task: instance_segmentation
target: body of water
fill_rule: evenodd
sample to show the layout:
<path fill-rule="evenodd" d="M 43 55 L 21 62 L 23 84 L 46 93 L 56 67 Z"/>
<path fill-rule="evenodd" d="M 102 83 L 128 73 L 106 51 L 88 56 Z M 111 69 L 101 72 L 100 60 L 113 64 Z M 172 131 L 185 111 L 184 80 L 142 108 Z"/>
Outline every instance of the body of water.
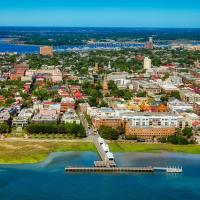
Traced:
<path fill-rule="evenodd" d="M 55 52 L 75 51 L 80 51 L 97 50 L 108 50 L 115 49 L 134 48 L 143 48 L 144 46 L 144 44 L 101 44 L 97 45 L 71 45 L 55 46 L 54 49 Z M 0 53 L 13 53 L 24 54 L 39 53 L 40 46 L 30 45 L 24 45 L 10 44 L 0 43 Z"/>
<path fill-rule="evenodd" d="M 150 174 L 69 174 L 65 173 L 64 168 L 67 166 L 93 166 L 93 161 L 98 159 L 97 154 L 90 152 L 68 152 L 66 153 L 53 153 L 43 162 L 38 164 L 24 165 L 0 165 L 0 200 L 86 200 L 109 200 L 113 199 L 118 200 L 126 199 L 135 200 L 192 200 L 200 200 L 200 156 L 196 155 L 177 154 L 167 153 L 157 154 L 131 153 L 115 154 L 118 165 L 127 166 L 183 166 L 185 173 L 176 175 L 157 172 Z"/>

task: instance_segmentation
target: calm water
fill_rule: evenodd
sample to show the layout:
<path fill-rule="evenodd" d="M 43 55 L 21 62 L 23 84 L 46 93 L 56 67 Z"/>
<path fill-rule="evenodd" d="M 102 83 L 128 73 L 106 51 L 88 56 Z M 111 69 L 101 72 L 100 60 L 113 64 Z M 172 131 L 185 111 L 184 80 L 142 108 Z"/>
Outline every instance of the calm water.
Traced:
<path fill-rule="evenodd" d="M 59 46 L 55 46 L 54 49 L 55 52 L 74 51 L 85 51 L 90 50 L 105 49 L 109 49 L 128 48 L 140 48 L 145 46 L 142 44 L 113 44 L 105 45 L 101 44 L 99 45 L 69 45 Z M 40 46 L 28 45 L 20 45 L 0 43 L 0 53 L 13 53 L 24 54 L 39 53 Z"/>
<path fill-rule="evenodd" d="M 64 173 L 64 167 L 69 165 L 76 166 L 91 166 L 94 160 L 98 158 L 96 154 L 88 152 L 83 153 L 75 152 L 70 152 L 66 153 L 55 153 L 50 156 L 43 162 L 39 164 L 29 165 L 8 165 L 10 166 L 0 165 L 0 200 L 84 200 L 105 200 L 110 199 L 120 200 L 124 199 L 137 200 L 178 200 L 200 200 L 200 156 L 177 154 L 164 153 L 162 154 L 128 154 L 116 154 L 115 156 L 118 164 L 126 166 L 149 166 L 147 165 L 159 166 L 180 165 L 184 167 L 184 173 L 181 175 L 171 175 L 163 173 L 145 174 L 68 174 Z"/>

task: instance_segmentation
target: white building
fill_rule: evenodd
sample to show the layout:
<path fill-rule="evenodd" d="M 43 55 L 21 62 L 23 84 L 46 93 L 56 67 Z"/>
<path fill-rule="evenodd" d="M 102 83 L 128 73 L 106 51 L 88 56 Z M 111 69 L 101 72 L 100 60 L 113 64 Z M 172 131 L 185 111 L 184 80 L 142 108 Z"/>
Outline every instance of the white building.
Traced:
<path fill-rule="evenodd" d="M 114 72 L 110 74 L 107 77 L 108 81 L 112 80 L 113 81 L 114 81 L 118 88 L 128 88 L 131 83 L 131 75 L 129 73 L 125 72 Z"/>
<path fill-rule="evenodd" d="M 128 121 L 132 127 L 138 127 L 149 128 L 154 127 L 152 128 L 167 127 L 171 127 L 182 128 L 183 126 L 183 116 L 178 115 L 169 113 L 148 113 L 136 112 L 138 113 L 133 113 L 128 117 Z"/>
<path fill-rule="evenodd" d="M 27 126 L 29 122 L 32 117 L 34 112 L 32 108 L 25 108 L 23 109 L 22 109 L 17 117 L 13 119 L 12 124 L 12 126 L 18 127 L 22 127 Z"/>
<path fill-rule="evenodd" d="M 61 119 L 61 122 L 64 123 L 71 123 L 80 124 L 81 123 L 79 118 L 74 109 L 68 109 L 63 115 Z"/>
<path fill-rule="evenodd" d="M 191 104 L 187 103 L 184 102 L 177 99 L 170 101 L 167 103 L 168 107 L 170 110 L 171 111 L 175 113 L 181 113 L 187 111 L 193 111 L 193 106 Z"/>
<path fill-rule="evenodd" d="M 147 70 L 151 70 L 151 64 L 152 66 L 151 62 L 151 59 L 150 59 L 147 57 L 145 57 L 144 62 L 144 69 Z"/>

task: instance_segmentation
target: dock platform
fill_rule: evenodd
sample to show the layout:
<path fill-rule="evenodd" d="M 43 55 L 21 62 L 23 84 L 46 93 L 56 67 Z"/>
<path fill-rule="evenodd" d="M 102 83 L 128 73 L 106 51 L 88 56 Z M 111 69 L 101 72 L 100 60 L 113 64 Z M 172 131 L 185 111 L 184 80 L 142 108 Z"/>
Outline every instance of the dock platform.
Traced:
<path fill-rule="evenodd" d="M 154 171 L 152 167 L 69 167 L 65 168 L 65 171 L 71 173 L 136 173 L 138 172 L 143 173 L 152 173 Z"/>

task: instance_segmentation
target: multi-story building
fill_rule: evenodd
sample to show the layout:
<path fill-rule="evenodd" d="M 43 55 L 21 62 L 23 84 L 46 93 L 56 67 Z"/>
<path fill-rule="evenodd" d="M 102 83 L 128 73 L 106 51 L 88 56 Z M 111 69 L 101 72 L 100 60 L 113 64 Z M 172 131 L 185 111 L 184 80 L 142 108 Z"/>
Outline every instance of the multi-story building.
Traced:
<path fill-rule="evenodd" d="M 35 78 L 35 77 L 39 76 L 46 79 L 51 81 L 55 83 L 63 81 L 62 80 L 62 71 L 61 73 L 60 69 L 56 68 L 52 69 L 48 69 L 34 70 L 27 70 L 25 74 L 27 76 L 31 76 Z"/>
<path fill-rule="evenodd" d="M 82 113 L 86 113 L 88 108 L 91 106 L 87 103 L 80 103 L 79 106 L 79 108 Z"/>
<path fill-rule="evenodd" d="M 194 113 L 195 113 L 200 116 L 200 102 L 195 102 L 193 105 L 193 109 Z"/>
<path fill-rule="evenodd" d="M 34 113 L 32 108 L 26 108 L 28 109 L 24 108 L 26 109 L 22 109 L 17 117 L 15 117 L 12 121 L 12 126 L 17 127 L 22 127 L 27 126 L 29 122 L 33 115 L 33 113 Z"/>
<path fill-rule="evenodd" d="M 171 101 L 170 102 L 169 100 L 167 104 L 170 111 L 176 113 L 181 113 L 187 111 L 193 111 L 193 106 L 191 104 L 181 101 L 177 99 Z"/>
<path fill-rule="evenodd" d="M 183 117 L 181 116 L 169 113 L 144 113 L 140 112 L 142 113 L 132 113 L 128 120 L 125 121 L 125 134 L 127 138 L 133 136 L 144 139 L 149 139 L 165 137 L 172 135 L 176 134 L 175 133 L 176 128 L 182 128 L 184 124 L 183 121 Z"/>
<path fill-rule="evenodd" d="M 87 109 L 87 113 L 92 119 L 93 126 L 98 129 L 101 126 L 106 126 L 110 127 L 115 128 L 121 127 L 123 125 L 123 121 L 122 121 L 121 117 L 117 116 L 116 113 L 113 109 L 105 107 L 101 108 L 94 108 L 90 107 Z"/>
<path fill-rule="evenodd" d="M 69 109 L 62 115 L 61 122 L 64 123 L 73 123 L 80 124 L 81 123 L 79 118 L 74 109 Z"/>
<path fill-rule="evenodd" d="M 158 84 L 154 82 L 142 81 L 134 81 L 133 84 L 135 90 L 138 91 L 144 91 L 150 94 L 157 94 L 161 93 L 161 89 L 159 85 Z"/>
<path fill-rule="evenodd" d="M 149 41 L 147 42 L 145 46 L 147 50 L 148 49 L 153 49 L 154 48 L 153 39 L 152 37 L 149 37 Z"/>
<path fill-rule="evenodd" d="M 152 66 L 151 59 L 147 57 L 146 57 L 144 59 L 144 69 L 147 70 L 151 70 L 151 64 Z"/>
<path fill-rule="evenodd" d="M 34 115 L 34 116 L 31 121 L 34 123 L 52 123 L 57 124 L 59 119 L 59 115 L 55 114 L 57 115 L 51 115 L 41 114 L 38 114 Z"/>
<path fill-rule="evenodd" d="M 92 121 L 94 127 L 98 129 L 99 128 L 102 126 L 105 126 L 114 128 L 118 128 L 123 126 L 123 122 L 121 118 L 116 116 L 98 116 L 97 118 L 97 116 L 93 118 Z"/>
<path fill-rule="evenodd" d="M 160 83 L 159 84 L 163 92 L 168 93 L 175 92 L 179 91 L 179 89 L 176 85 L 175 87 L 175 84 L 171 83 L 162 82 Z"/>
<path fill-rule="evenodd" d="M 29 68 L 30 67 L 26 64 L 21 63 L 23 64 L 18 64 L 14 65 L 14 69 L 11 69 L 10 72 L 9 76 L 11 80 L 16 80 L 21 79 L 21 77 L 25 75 L 25 73 Z"/>
<path fill-rule="evenodd" d="M 191 88 L 184 88 L 180 90 L 180 95 L 182 100 L 188 103 L 193 104 L 197 102 L 200 102 L 200 94 L 195 93 Z"/>
<path fill-rule="evenodd" d="M 185 112 L 184 117 L 185 122 L 189 127 L 198 126 L 200 125 L 200 116 L 194 113 L 186 113 Z"/>
<path fill-rule="evenodd" d="M 64 97 L 66 98 L 62 98 L 60 105 L 60 110 L 61 112 L 65 112 L 69 109 L 75 109 L 75 100 L 73 98 L 69 97 Z"/>
<path fill-rule="evenodd" d="M 128 88 L 129 84 L 131 84 L 131 75 L 130 75 L 126 72 L 114 72 L 110 74 L 107 77 L 107 81 L 111 81 L 111 80 L 115 82 L 115 83 L 118 87 L 119 88 Z"/>
<path fill-rule="evenodd" d="M 42 46 L 44 47 L 40 47 L 40 54 L 44 56 L 53 56 L 53 48 L 49 46 Z"/>

